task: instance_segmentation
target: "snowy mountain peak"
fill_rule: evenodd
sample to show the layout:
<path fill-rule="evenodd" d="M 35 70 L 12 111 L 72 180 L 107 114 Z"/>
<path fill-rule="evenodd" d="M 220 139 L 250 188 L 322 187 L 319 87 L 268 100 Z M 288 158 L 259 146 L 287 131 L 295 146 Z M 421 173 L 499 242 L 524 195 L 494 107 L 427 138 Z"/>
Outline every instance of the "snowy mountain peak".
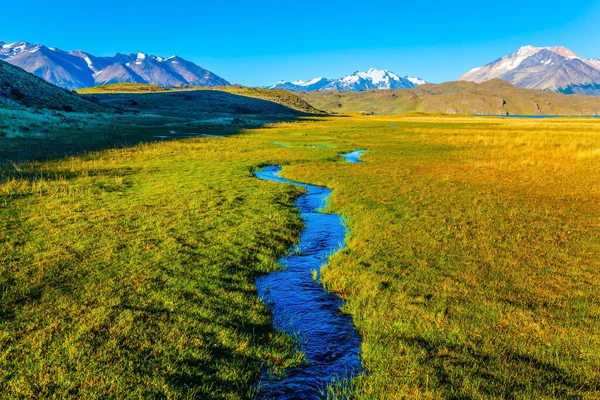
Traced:
<path fill-rule="evenodd" d="M 329 90 L 350 91 L 358 91 L 370 89 L 392 89 L 411 88 L 426 83 L 422 79 L 410 77 L 401 77 L 394 73 L 387 70 L 380 70 L 375 68 L 371 68 L 365 72 L 358 71 L 350 75 L 337 79 L 329 79 L 321 77 L 312 79 L 308 81 L 299 80 L 291 82 L 280 81 L 270 88 L 275 89 L 281 89 L 301 91 Z"/>
<path fill-rule="evenodd" d="M 579 59 L 583 60 L 584 59 L 572 51 L 562 46 L 552 46 L 554 47 L 544 48 L 550 50 L 555 53 L 567 58 L 572 59 Z"/>
<path fill-rule="evenodd" d="M 18 42 L 1 44 L 3 45 L 0 49 L 0 58 L 3 59 L 7 58 L 12 57 L 22 52 L 27 51 L 32 49 L 36 46 L 24 41 L 20 41 Z"/>
<path fill-rule="evenodd" d="M 505 80 L 514 85 L 524 88 L 584 93 L 596 93 L 596 86 L 600 86 L 600 61 L 593 59 L 586 60 L 564 46 L 538 47 L 528 45 L 520 48 L 516 51 L 484 66 L 473 69 L 461 76 L 458 80 L 472 81 L 478 83 L 497 78 Z"/>
<path fill-rule="evenodd" d="M 518 56 L 524 56 L 532 54 L 540 50 L 541 49 L 531 45 L 521 46 L 515 53 L 512 54 L 516 54 Z"/>
<path fill-rule="evenodd" d="M 2 45 L 2 48 L 6 49 L 8 48 L 13 49 L 19 47 L 26 47 L 33 46 L 29 43 L 24 41 L 19 41 L 17 42 L 11 43 L 7 43 Z"/>
<path fill-rule="evenodd" d="M 307 82 L 305 82 L 305 85 L 308 86 L 313 85 L 325 79 L 326 78 L 320 77 L 316 77 L 318 78 L 314 78 Z"/>
<path fill-rule="evenodd" d="M 62 50 L 41 45 L 35 45 L 25 42 L 19 42 L 8 44 L 0 42 L 0 59 L 22 68 L 54 84 L 70 90 L 104 84 L 127 82 L 144 83 L 151 83 L 167 87 L 176 86 L 220 86 L 230 84 L 216 75 L 192 63 L 174 56 L 168 59 L 144 53 L 124 54 L 117 53 L 114 57 L 98 57 L 82 51 L 76 51 L 66 52 Z"/>

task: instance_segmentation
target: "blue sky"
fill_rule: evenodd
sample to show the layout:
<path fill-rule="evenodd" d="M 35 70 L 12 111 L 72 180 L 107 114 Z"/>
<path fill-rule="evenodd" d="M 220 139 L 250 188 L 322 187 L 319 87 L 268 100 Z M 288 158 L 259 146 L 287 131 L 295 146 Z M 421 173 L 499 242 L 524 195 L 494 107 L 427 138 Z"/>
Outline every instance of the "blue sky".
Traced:
<path fill-rule="evenodd" d="M 307 79 L 318 76 L 337 77 L 372 67 L 391 70 L 401 75 L 415 75 L 434 83 L 453 80 L 467 70 L 494 60 L 524 45 L 562 45 L 585 57 L 600 57 L 600 2 L 579 0 L 565 1 L 512 0 L 483 2 L 470 0 L 461 2 L 439 1 L 402 3 L 398 1 L 275 1 L 257 0 L 253 1 L 111 0 L 22 0 L 2 3 L 0 40 L 7 42 L 23 40 L 68 50 L 82 49 L 97 55 L 112 55 L 117 52 L 142 52 L 164 56 L 177 55 L 195 62 L 234 83 L 249 85 L 267 85 L 279 80 Z"/>

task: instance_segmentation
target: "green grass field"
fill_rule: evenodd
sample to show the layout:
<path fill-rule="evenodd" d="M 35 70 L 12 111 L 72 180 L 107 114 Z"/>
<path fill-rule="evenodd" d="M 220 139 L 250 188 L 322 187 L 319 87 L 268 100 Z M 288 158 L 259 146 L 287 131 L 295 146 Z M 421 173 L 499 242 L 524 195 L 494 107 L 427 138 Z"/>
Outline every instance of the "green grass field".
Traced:
<path fill-rule="evenodd" d="M 276 261 L 296 241 L 302 224 L 293 206 L 298 188 L 254 179 L 252 171 L 266 164 L 284 164 L 283 175 L 299 181 L 325 185 L 334 190 L 329 208 L 347 217 L 350 234 L 347 249 L 335 255 L 322 274 L 322 283 L 348 300 L 343 311 L 351 314 L 363 338 L 362 357 L 367 373 L 356 380 L 353 396 L 360 399 L 421 398 L 596 398 L 600 396 L 600 121 L 591 119 L 518 120 L 464 117 L 407 117 L 387 115 L 371 117 L 341 116 L 273 123 L 254 129 L 239 129 L 228 138 L 194 138 L 146 144 L 44 162 L 22 163 L 3 168 L 0 186 L 0 385 L 6 398 L 65 397 L 156 398 L 248 398 L 262 365 L 275 369 L 304 362 L 293 350 L 292 340 L 272 330 L 268 311 L 257 297 L 253 282 L 257 276 L 278 269 Z M 353 149 L 367 149 L 361 164 L 346 164 L 338 154 Z"/>

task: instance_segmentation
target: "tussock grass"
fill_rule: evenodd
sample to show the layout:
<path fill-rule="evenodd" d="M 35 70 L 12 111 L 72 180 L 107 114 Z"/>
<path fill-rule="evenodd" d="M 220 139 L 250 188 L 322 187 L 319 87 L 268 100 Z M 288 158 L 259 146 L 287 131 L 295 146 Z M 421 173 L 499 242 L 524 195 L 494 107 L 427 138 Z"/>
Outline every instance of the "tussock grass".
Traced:
<path fill-rule="evenodd" d="M 342 293 L 348 300 L 345 308 L 353 317 L 364 338 L 363 361 L 369 373 L 357 382 L 358 398 L 558 398 L 571 397 L 596 398 L 600 393 L 599 289 L 600 253 L 599 185 L 600 161 L 595 154 L 600 133 L 599 121 L 573 120 L 537 121 L 488 119 L 380 118 L 369 122 L 330 124 L 326 128 L 337 133 L 355 148 L 368 148 L 363 164 L 328 166 L 317 163 L 287 168 L 286 177 L 327 185 L 333 189 L 332 208 L 348 218 L 352 236 L 347 249 L 336 255 L 320 277 L 330 290 Z"/>
<path fill-rule="evenodd" d="M 269 313 L 256 295 L 253 280 L 259 275 L 278 268 L 276 260 L 294 241 L 301 224 L 291 203 L 297 191 L 291 187 L 263 184 L 249 174 L 256 162 L 243 155 L 244 141 L 200 139 L 183 142 L 169 142 L 87 155 L 58 162 L 21 164 L 17 170 L 4 172 L 0 189 L 0 294 L 0 386 L 5 397 L 95 397 L 245 398 L 262 365 L 280 368 L 303 361 L 301 355 L 295 355 L 290 338 L 271 329 Z"/>
<path fill-rule="evenodd" d="M 129 83 L 118 83 L 116 84 L 110 84 L 98 86 L 87 88 L 78 89 L 76 93 L 83 94 L 92 94 L 115 93 L 141 93 L 162 92 L 170 90 L 159 85 L 151 84 Z"/>
<path fill-rule="evenodd" d="M 369 116 L 326 118 L 273 124 L 224 139 L 201 138 L 143 145 L 44 163 L 23 164 L 4 169 L 0 193 L 0 292 L 2 296 L 0 319 L 0 386 L 14 397 L 162 397 L 241 398 L 251 395 L 250 388 L 262 364 L 276 368 L 303 362 L 293 350 L 291 340 L 271 330 L 268 312 L 256 296 L 253 279 L 260 274 L 277 269 L 276 260 L 296 241 L 301 224 L 292 203 L 299 189 L 253 178 L 250 171 L 262 165 L 281 164 L 285 177 L 334 189 L 329 209 L 342 214 L 351 230 L 347 248 L 336 254 L 319 275 L 320 282 L 347 299 L 344 311 L 350 313 L 363 337 L 362 356 L 367 373 L 351 382 L 339 382 L 326 389 L 329 398 L 597 398 L 600 394 L 600 219 L 600 160 L 597 155 L 600 121 L 583 119 L 513 120 L 490 118 Z M 361 164 L 346 164 L 338 154 L 355 149 L 368 149 Z"/>

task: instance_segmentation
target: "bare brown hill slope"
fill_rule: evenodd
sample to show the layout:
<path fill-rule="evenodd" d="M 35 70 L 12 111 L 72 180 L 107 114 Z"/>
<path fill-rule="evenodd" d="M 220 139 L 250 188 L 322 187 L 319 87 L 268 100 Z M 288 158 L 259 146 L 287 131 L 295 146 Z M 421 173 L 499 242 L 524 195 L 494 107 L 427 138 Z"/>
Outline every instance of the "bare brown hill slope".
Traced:
<path fill-rule="evenodd" d="M 305 100 L 317 108 L 333 112 L 358 112 L 403 113 L 417 112 L 430 113 L 459 114 L 530 115 L 600 115 L 600 98 L 582 95 L 566 95 L 555 92 L 518 88 L 499 78 L 479 84 L 461 81 L 438 84 L 427 84 L 410 89 L 388 90 L 373 90 L 358 92 L 344 92 L 334 91 L 299 93 Z"/>

